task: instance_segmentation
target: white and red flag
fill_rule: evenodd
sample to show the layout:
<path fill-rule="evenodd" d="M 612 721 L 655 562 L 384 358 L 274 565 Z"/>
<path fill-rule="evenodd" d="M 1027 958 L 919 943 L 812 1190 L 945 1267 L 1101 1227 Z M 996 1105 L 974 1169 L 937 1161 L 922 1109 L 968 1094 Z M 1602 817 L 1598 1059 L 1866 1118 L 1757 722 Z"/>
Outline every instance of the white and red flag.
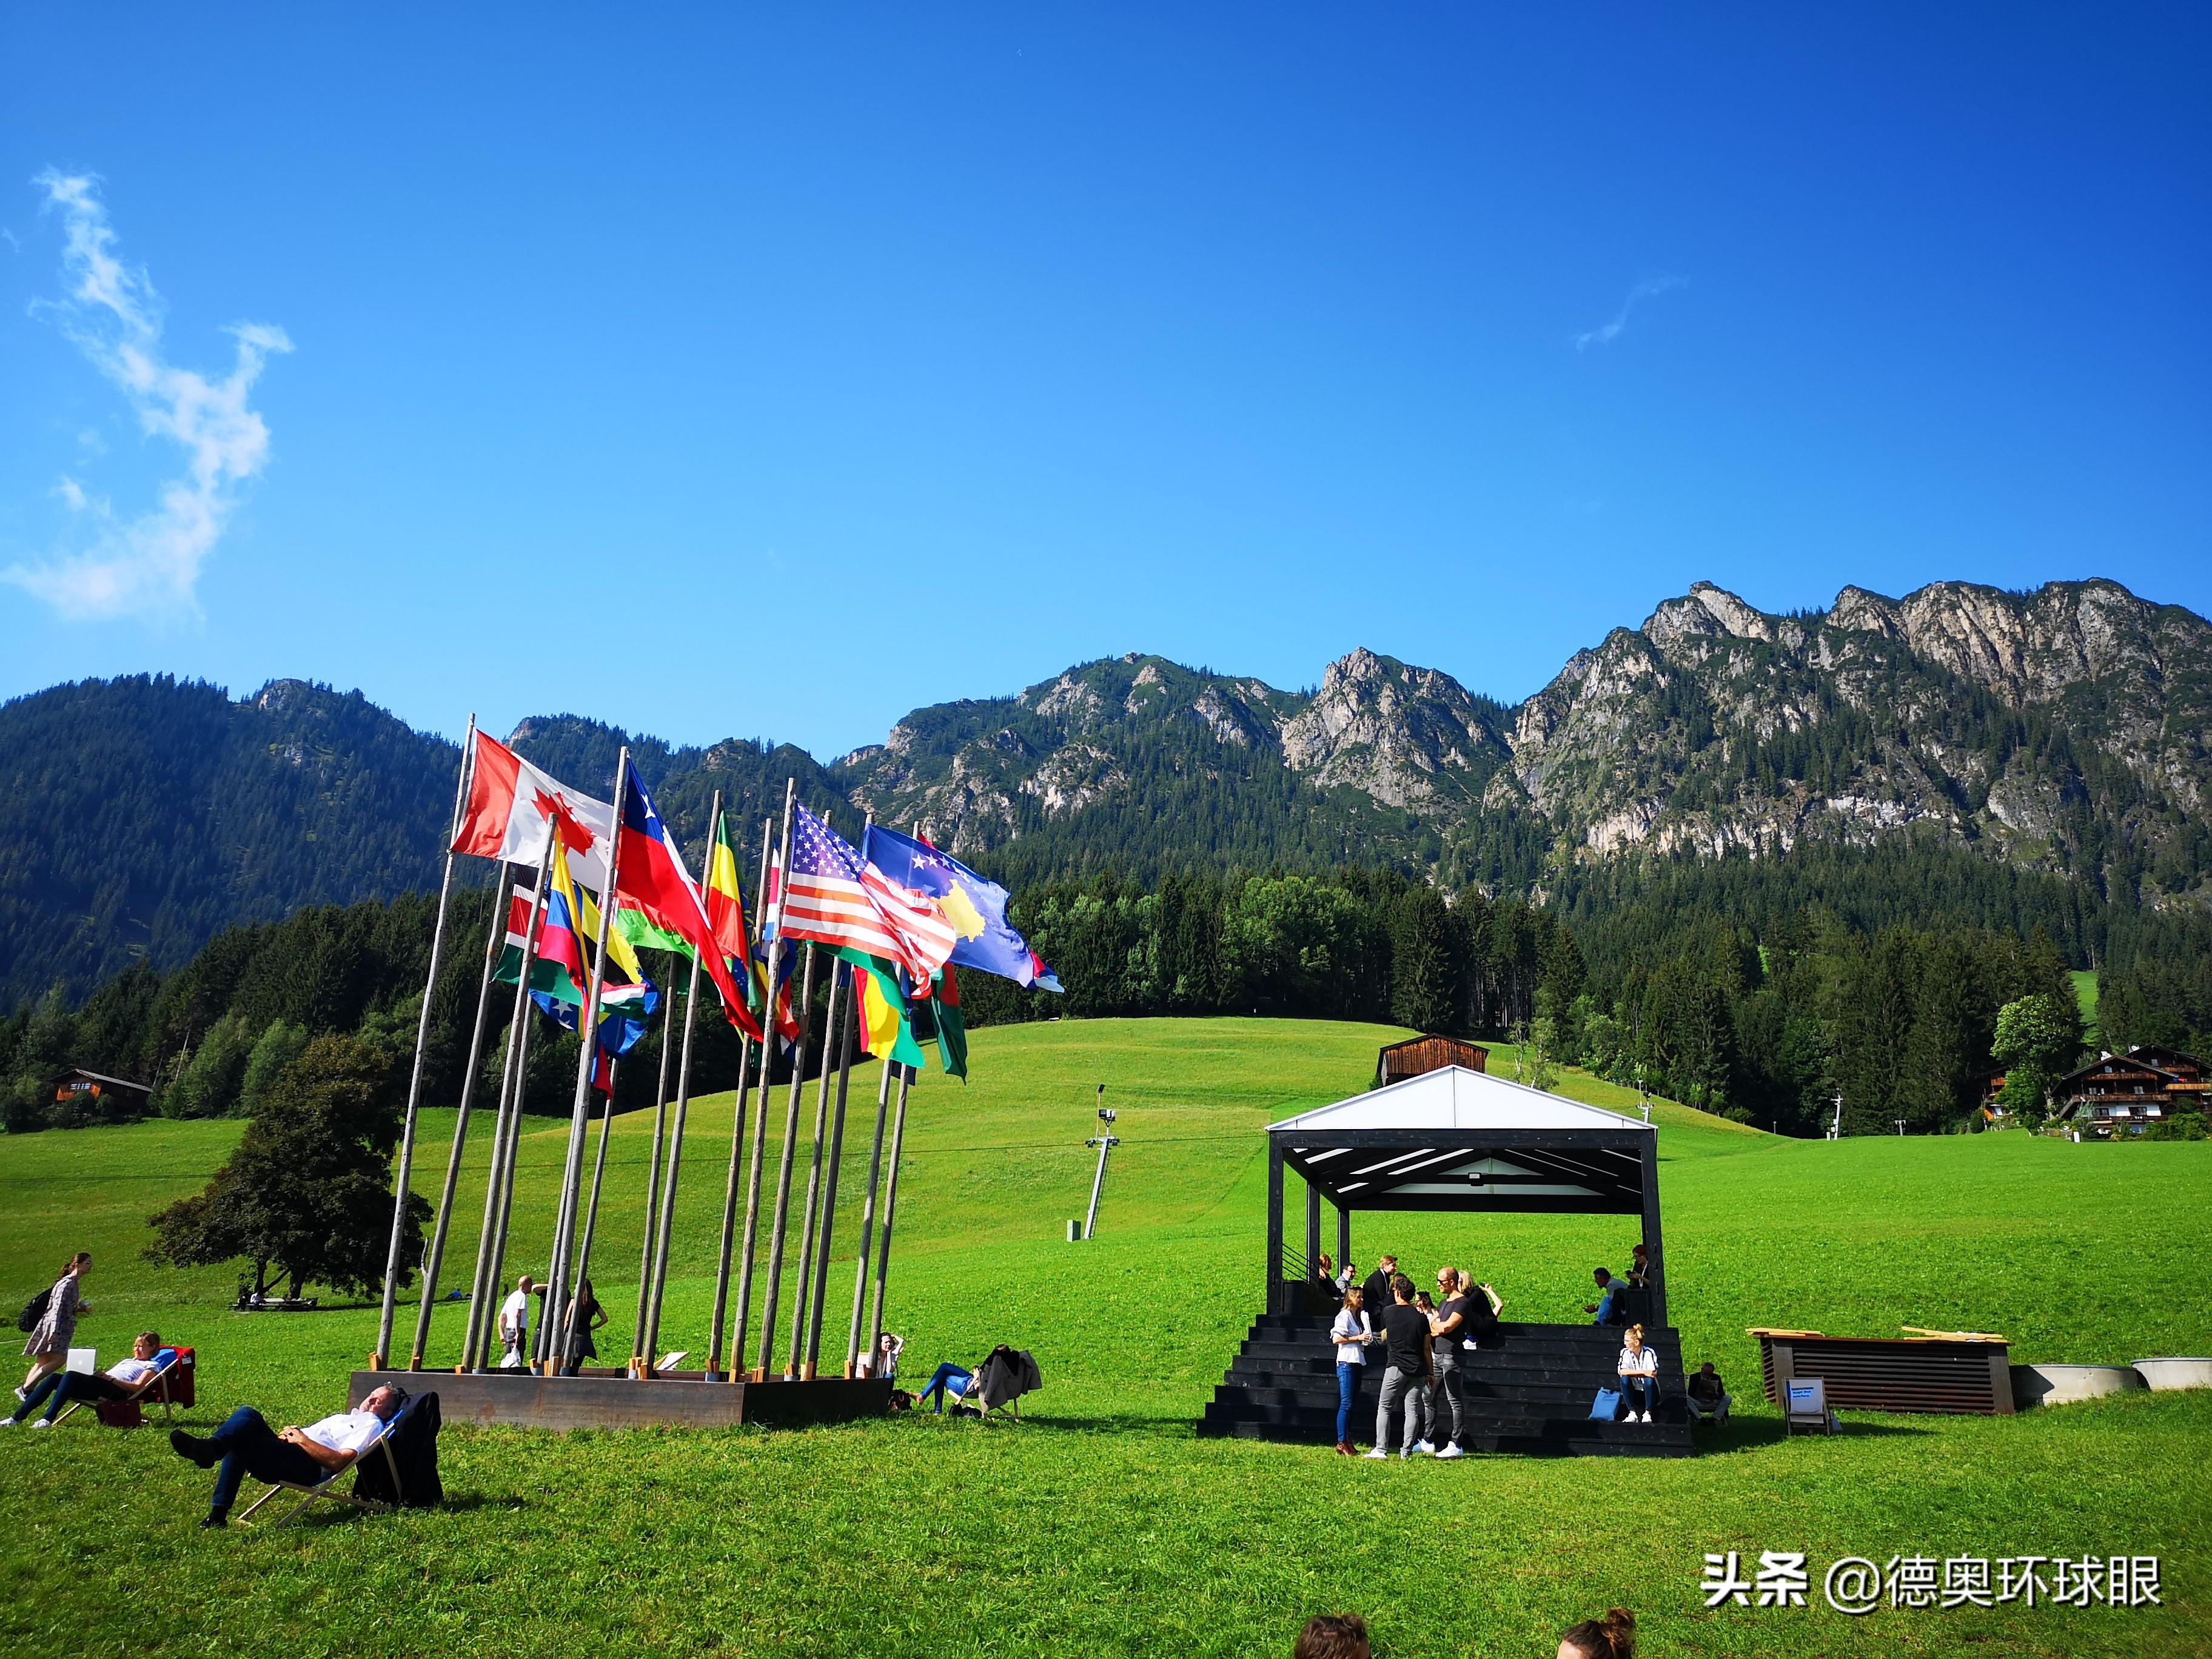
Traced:
<path fill-rule="evenodd" d="M 605 893 L 608 856 L 615 830 L 612 806 L 569 788 L 478 730 L 466 811 L 453 851 L 534 867 L 544 855 L 548 833 L 558 823 L 574 878 L 595 891 Z"/>
<path fill-rule="evenodd" d="M 933 898 L 893 883 L 820 820 L 799 806 L 794 815 L 786 888 L 780 904 L 781 936 L 853 948 L 903 967 L 916 988 L 927 986 L 958 943 L 959 934 Z"/>

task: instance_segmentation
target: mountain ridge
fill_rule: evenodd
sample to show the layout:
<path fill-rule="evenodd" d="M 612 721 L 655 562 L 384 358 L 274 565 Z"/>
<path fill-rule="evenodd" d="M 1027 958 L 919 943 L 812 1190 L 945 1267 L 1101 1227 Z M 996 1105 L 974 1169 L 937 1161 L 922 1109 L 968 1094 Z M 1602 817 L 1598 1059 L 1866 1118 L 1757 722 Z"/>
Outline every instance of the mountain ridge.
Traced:
<path fill-rule="evenodd" d="M 624 742 L 679 835 L 697 838 L 717 788 L 745 831 L 781 811 L 785 776 L 850 834 L 868 817 L 911 825 L 1013 884 L 1105 870 L 1383 865 L 1425 874 L 1442 887 L 1543 893 L 1580 871 L 1641 859 L 1784 857 L 1802 846 L 1938 845 L 2077 881 L 2098 897 L 2155 908 L 2212 904 L 2212 623 L 2095 578 L 2018 592 L 1936 581 L 1896 599 L 1848 585 L 1826 610 L 1770 614 L 1705 581 L 1574 654 L 1545 688 L 1510 706 L 1363 644 L 1328 665 L 1317 687 L 1295 692 L 1136 652 L 1077 665 L 1009 696 L 953 701 L 912 709 L 878 743 L 823 762 L 791 745 L 738 738 L 678 746 L 577 714 L 531 715 L 509 734 L 517 749 L 579 787 L 605 794 Z M 306 680 L 276 680 L 234 702 L 216 688 L 149 676 L 52 688 L 0 705 L 0 994 L 98 981 L 135 959 L 170 966 L 222 924 L 431 886 L 456 751 L 367 701 Z M 106 866 L 56 830 L 58 823 L 93 823 L 125 855 Z M 157 838 L 164 801 L 189 832 Z"/>

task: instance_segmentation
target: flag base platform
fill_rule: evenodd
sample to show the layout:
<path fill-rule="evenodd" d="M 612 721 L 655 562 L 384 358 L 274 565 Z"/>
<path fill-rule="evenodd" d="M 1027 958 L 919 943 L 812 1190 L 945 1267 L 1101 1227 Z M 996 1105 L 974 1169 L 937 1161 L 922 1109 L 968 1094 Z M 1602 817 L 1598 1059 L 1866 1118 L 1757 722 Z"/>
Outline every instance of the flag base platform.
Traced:
<path fill-rule="evenodd" d="M 452 1370 L 362 1370 L 352 1372 L 348 1402 L 355 1407 L 372 1391 L 385 1385 L 438 1393 L 442 1421 L 563 1430 L 655 1426 L 723 1427 L 750 1424 L 776 1428 L 825 1425 L 890 1414 L 891 1383 L 889 1380 L 823 1378 L 808 1381 L 707 1382 L 699 1374 L 636 1379 L 615 1371 L 569 1377 L 519 1372 L 458 1373 Z"/>

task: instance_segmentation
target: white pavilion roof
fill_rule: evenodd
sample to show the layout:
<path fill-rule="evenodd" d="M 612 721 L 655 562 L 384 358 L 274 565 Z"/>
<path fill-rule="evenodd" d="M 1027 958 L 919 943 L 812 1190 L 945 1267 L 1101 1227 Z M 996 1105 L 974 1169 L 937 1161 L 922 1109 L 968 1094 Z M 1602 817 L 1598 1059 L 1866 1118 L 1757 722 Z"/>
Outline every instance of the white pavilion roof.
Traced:
<path fill-rule="evenodd" d="M 1452 1065 L 1269 1125 L 1269 1131 L 1310 1130 L 1319 1133 L 1363 1131 L 1626 1129 L 1650 1133 L 1653 1127 L 1639 1120 L 1463 1067 Z"/>

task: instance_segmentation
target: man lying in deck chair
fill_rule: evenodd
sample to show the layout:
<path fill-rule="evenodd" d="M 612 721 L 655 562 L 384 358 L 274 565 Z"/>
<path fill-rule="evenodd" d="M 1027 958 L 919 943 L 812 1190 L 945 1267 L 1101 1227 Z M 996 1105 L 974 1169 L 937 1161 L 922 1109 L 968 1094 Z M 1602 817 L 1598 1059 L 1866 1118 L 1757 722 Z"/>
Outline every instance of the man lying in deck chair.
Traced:
<path fill-rule="evenodd" d="M 204 1528 L 225 1527 L 242 1479 L 248 1474 L 273 1486 L 317 1494 L 380 1439 L 409 1398 L 404 1390 L 386 1385 L 372 1392 L 356 1410 L 340 1413 L 306 1427 L 288 1426 L 280 1432 L 272 1431 L 258 1411 L 240 1407 L 210 1437 L 195 1437 L 181 1430 L 172 1431 L 169 1441 L 176 1453 L 204 1468 L 221 1464 L 208 1516 L 199 1524 Z"/>
<path fill-rule="evenodd" d="M 158 1333 L 147 1330 L 135 1339 L 132 1357 L 118 1363 L 103 1374 L 59 1371 L 50 1373 L 33 1389 L 12 1416 L 0 1419 L 0 1427 L 20 1425 L 44 1403 L 46 1412 L 32 1426 L 50 1429 L 59 1418 L 85 1401 L 123 1401 L 139 1398 L 177 1359 L 176 1349 L 162 1350 Z"/>

